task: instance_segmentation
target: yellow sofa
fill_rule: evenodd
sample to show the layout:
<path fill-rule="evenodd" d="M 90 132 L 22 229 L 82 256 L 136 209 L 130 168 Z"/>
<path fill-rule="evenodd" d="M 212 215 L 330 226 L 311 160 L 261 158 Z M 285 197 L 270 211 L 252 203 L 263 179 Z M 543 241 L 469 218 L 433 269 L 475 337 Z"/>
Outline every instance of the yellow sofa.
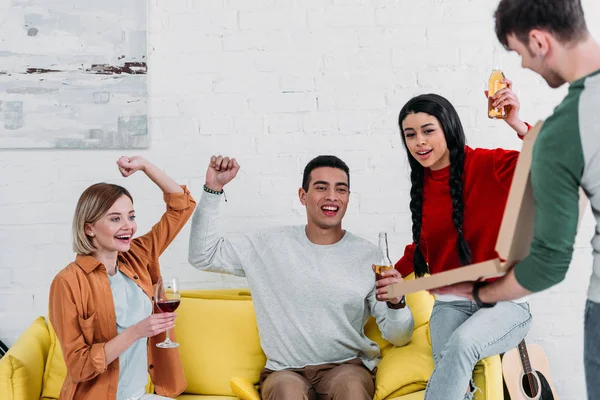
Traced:
<path fill-rule="evenodd" d="M 260 346 L 252 301 L 248 289 L 225 289 L 209 291 L 188 291 L 183 293 L 175 328 L 188 385 L 185 393 L 177 398 L 183 400 L 200 399 L 204 400 L 259 399 L 257 385 L 260 371 L 266 362 Z M 0 361 L 0 400 L 57 399 L 66 372 L 64 361 L 53 330 L 44 317 L 39 317 L 28 328 Z M 375 323 L 371 319 L 366 328 L 367 334 L 381 346 L 383 356 L 377 371 L 375 400 L 422 400 L 427 380 L 433 369 L 428 323 L 434 298 L 424 291 L 406 297 L 415 319 L 415 329 L 412 342 L 406 346 L 398 348 L 383 340 Z M 477 394 L 476 400 L 503 400 L 501 367 L 499 355 L 482 360 L 477 366 L 474 373 L 475 382 L 482 392 Z M 152 392 L 151 382 L 147 391 Z"/>

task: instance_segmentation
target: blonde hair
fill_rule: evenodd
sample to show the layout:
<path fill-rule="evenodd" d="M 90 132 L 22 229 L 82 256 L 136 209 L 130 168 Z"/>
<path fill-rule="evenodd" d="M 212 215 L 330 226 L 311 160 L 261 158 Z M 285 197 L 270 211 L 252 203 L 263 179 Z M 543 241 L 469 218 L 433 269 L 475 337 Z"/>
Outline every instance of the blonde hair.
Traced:
<path fill-rule="evenodd" d="M 118 185 L 105 183 L 98 183 L 89 187 L 83 192 L 78 201 L 75 211 L 72 225 L 73 249 L 77 254 L 84 255 L 91 255 L 96 249 L 92 243 L 92 239 L 85 231 L 85 225 L 96 222 L 105 215 L 115 202 L 115 201 L 125 194 L 133 202 L 131 194 L 123 187 Z"/>

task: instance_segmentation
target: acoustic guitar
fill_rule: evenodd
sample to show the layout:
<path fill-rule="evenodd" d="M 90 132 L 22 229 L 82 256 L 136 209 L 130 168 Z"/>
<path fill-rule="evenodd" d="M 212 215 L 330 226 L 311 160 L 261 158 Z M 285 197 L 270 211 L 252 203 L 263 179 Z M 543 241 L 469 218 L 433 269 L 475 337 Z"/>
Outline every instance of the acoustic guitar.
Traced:
<path fill-rule="evenodd" d="M 518 347 L 505 353 L 502 359 L 502 367 L 505 383 L 511 400 L 558 400 L 555 389 L 551 383 L 551 378 L 548 360 L 541 346 L 534 344 L 526 345 L 525 340 L 519 343 Z"/>

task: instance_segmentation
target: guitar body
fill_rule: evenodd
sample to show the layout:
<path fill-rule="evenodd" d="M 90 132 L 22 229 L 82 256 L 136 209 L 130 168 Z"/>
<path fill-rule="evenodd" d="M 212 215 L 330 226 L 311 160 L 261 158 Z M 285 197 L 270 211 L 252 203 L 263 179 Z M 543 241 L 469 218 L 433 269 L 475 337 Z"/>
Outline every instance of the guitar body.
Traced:
<path fill-rule="evenodd" d="M 550 368 L 548 360 L 541 346 L 534 344 L 527 344 L 525 357 L 532 372 L 526 374 L 527 367 L 524 367 L 523 360 L 523 356 L 517 347 L 505 353 L 502 359 L 502 367 L 505 383 L 511 400 L 559 400 L 556 391 L 551 382 Z"/>

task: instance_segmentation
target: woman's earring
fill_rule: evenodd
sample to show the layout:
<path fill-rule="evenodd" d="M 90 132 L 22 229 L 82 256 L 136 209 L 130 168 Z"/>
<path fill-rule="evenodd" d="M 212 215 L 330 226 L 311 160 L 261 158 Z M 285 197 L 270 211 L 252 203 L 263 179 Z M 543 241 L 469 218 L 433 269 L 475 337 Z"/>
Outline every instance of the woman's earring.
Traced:
<path fill-rule="evenodd" d="M 89 233 L 91 234 L 88 236 L 93 237 L 96 235 L 94 233 Z"/>

